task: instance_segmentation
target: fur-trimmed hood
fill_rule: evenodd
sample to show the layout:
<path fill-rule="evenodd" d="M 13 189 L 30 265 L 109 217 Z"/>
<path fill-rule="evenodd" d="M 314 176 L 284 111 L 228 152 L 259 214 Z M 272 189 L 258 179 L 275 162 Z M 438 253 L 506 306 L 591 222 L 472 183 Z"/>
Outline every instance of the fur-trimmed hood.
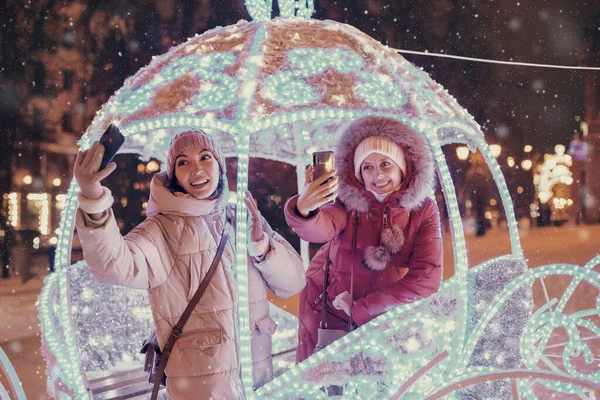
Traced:
<path fill-rule="evenodd" d="M 393 118 L 373 116 L 367 116 L 353 122 L 344 132 L 338 143 L 335 154 L 335 163 L 339 178 L 339 192 L 338 197 L 348 210 L 360 212 L 368 212 L 374 202 L 378 202 L 375 198 L 356 178 L 354 174 L 354 154 L 357 147 L 364 139 L 370 136 L 382 136 L 398 145 L 404 150 L 407 166 L 407 175 L 399 192 L 392 195 L 391 201 L 397 201 L 398 205 L 410 211 L 420 206 L 426 198 L 433 186 L 434 178 L 434 165 L 432 151 L 427 141 L 420 134 Z"/>

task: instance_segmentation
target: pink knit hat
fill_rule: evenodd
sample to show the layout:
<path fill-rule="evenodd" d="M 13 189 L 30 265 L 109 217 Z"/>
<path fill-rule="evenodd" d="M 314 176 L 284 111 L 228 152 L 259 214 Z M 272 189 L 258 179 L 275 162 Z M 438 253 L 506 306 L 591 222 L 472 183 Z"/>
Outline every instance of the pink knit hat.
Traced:
<path fill-rule="evenodd" d="M 177 134 L 171 141 L 169 147 L 167 161 L 167 173 L 170 181 L 172 179 L 175 169 L 175 162 L 178 155 L 191 148 L 198 147 L 204 150 L 208 150 L 213 154 L 221 169 L 222 174 L 225 174 L 226 170 L 223 157 L 220 148 L 214 141 L 211 136 L 198 129 L 193 129 Z"/>
<path fill-rule="evenodd" d="M 369 136 L 360 142 L 355 150 L 354 157 L 354 172 L 356 177 L 359 182 L 362 182 L 362 178 L 360 172 L 360 167 L 363 161 L 371 154 L 376 153 L 385 155 L 395 162 L 399 167 L 402 172 L 403 176 L 406 176 L 407 168 L 405 155 L 403 149 L 398 145 L 385 137 L 377 136 Z"/>

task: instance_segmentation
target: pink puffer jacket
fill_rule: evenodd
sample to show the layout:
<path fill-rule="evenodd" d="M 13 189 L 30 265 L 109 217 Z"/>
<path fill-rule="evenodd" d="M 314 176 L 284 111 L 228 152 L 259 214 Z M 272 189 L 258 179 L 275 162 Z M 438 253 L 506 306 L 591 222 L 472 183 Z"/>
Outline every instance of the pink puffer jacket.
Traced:
<path fill-rule="evenodd" d="M 164 346 L 170 334 L 207 271 L 214 257 L 224 226 L 227 191 L 218 200 L 202 201 L 183 194 L 173 195 L 167 187 L 166 173 L 159 173 L 152 179 L 151 196 L 147 209 L 148 218 L 124 237 L 120 234 L 111 209 L 102 221 L 93 221 L 80 210 L 75 221 L 82 244 L 85 259 L 94 275 L 103 282 L 147 290 L 160 346 Z M 239 328 L 237 320 L 238 296 L 235 273 L 235 235 L 233 231 L 220 264 L 205 293 L 184 327 L 183 334 L 176 343 L 166 367 L 168 397 L 175 399 L 217 398 L 231 399 L 244 397 L 240 374 Z M 279 297 L 288 297 L 300 291 L 305 286 L 305 275 L 301 259 L 292 247 L 263 221 L 264 235 L 262 243 L 267 250 L 265 259 L 260 262 L 254 257 L 249 257 L 248 270 L 252 338 L 251 345 L 255 388 L 272 379 L 271 336 L 277 327 L 270 316 L 266 290 L 267 286 Z"/>
<path fill-rule="evenodd" d="M 339 196 L 335 204 L 322 207 L 310 218 L 303 218 L 296 211 L 297 195 L 288 201 L 285 208 L 286 221 L 303 240 L 316 243 L 326 243 L 313 258 L 307 271 L 307 284 L 300 296 L 298 346 L 296 360 L 300 363 L 312 354 L 316 343 L 322 302 L 320 298 L 324 282 L 324 269 L 328 252 L 331 260 L 328 290 L 328 328 L 343 329 L 348 326 L 348 315 L 333 308 L 332 301 L 341 293 L 351 290 L 350 283 L 352 267 L 354 270 L 352 318 L 359 327 L 392 308 L 427 297 L 438 290 L 442 279 L 443 250 L 439 213 L 435 202 L 427 196 L 433 183 L 433 160 L 427 144 L 421 136 L 412 131 L 399 136 L 393 120 L 372 117 L 353 124 L 342 138 L 336 152 L 336 166 L 340 180 Z M 400 145 L 406 154 L 408 173 L 407 178 L 399 191 L 381 203 L 355 179 L 353 164 L 354 151 L 359 143 L 374 132 L 379 136 L 384 136 Z M 389 259 L 381 251 L 387 249 L 392 249 Z M 356 231 L 356 246 L 353 251 L 352 240 Z"/>

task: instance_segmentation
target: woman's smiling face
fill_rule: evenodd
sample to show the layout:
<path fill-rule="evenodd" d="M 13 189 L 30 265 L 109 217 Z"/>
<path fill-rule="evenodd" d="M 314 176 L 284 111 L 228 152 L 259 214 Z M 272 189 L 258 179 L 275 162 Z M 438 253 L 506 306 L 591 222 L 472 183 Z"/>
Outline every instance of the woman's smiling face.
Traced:
<path fill-rule="evenodd" d="M 379 153 L 372 153 L 363 160 L 360 167 L 361 174 L 365 188 L 381 195 L 389 193 L 399 187 L 402 181 L 402 173 L 400 168 L 393 160 L 386 156 Z"/>
<path fill-rule="evenodd" d="M 219 180 L 219 165 L 213 154 L 208 150 L 196 147 L 184 151 L 176 157 L 175 164 L 175 175 L 179 183 L 185 192 L 198 199 L 207 199 L 214 193 L 218 186 Z"/>

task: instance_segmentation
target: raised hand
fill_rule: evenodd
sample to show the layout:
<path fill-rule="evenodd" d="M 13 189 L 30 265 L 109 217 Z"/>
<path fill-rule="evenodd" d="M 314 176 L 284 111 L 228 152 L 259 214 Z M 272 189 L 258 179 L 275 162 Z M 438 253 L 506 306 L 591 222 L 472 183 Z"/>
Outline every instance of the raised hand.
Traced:
<path fill-rule="evenodd" d="M 263 236 L 262 218 L 255 201 L 253 197 L 249 191 L 245 191 L 245 203 L 248 210 L 248 217 L 250 225 L 250 238 L 252 242 L 258 242 Z"/>
<path fill-rule="evenodd" d="M 104 169 L 99 171 L 100 166 L 104 152 L 104 146 L 97 141 L 88 150 L 78 153 L 75 164 L 74 171 L 74 175 L 80 187 L 82 196 L 91 199 L 97 199 L 101 197 L 103 192 L 100 182 L 109 175 L 116 169 L 116 165 L 113 161 Z"/>
<path fill-rule="evenodd" d="M 337 197 L 338 183 L 338 177 L 335 176 L 336 172 L 335 170 L 325 174 L 313 181 L 312 176 L 313 168 L 311 165 L 305 172 L 306 182 L 298 198 L 296 207 L 302 216 L 307 217 L 311 211 L 313 211 Z"/>

